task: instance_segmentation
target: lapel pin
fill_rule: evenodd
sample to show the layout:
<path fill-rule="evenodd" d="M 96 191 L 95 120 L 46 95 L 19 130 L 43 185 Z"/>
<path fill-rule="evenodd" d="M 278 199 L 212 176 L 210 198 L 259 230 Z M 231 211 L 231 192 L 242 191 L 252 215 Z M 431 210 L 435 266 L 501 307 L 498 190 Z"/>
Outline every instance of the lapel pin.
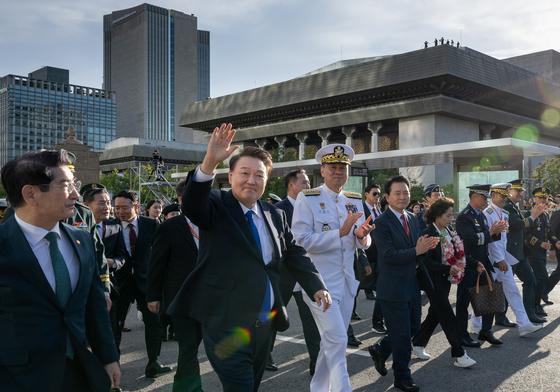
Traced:
<path fill-rule="evenodd" d="M 80 241 L 78 240 L 76 240 L 76 244 L 79 245 L 80 245 Z"/>

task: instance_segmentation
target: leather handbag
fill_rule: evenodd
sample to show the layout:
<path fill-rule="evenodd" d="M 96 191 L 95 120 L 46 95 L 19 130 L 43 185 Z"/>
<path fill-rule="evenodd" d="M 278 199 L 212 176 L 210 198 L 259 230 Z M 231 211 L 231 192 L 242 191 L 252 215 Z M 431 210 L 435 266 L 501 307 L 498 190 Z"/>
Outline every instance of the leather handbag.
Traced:
<path fill-rule="evenodd" d="M 488 285 L 480 287 L 480 277 L 482 273 L 479 273 L 477 279 L 475 287 L 469 288 L 469 292 L 470 294 L 472 307 L 476 316 L 487 315 L 497 313 L 503 313 L 506 309 L 505 294 L 504 296 L 503 287 L 501 282 L 493 282 L 486 270 L 485 272 Z"/>

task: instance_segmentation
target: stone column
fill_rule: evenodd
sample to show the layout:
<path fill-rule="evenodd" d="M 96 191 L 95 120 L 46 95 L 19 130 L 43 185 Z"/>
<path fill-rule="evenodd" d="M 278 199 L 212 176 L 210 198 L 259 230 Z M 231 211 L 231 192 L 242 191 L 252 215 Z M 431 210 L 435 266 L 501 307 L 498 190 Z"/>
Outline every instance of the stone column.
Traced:
<path fill-rule="evenodd" d="M 322 140 L 321 147 L 322 147 L 326 146 L 328 143 L 328 136 L 330 135 L 331 131 L 329 130 L 319 130 L 318 132 L 319 138 L 320 136 Z"/>
<path fill-rule="evenodd" d="M 264 139 L 255 139 L 255 143 L 256 143 L 258 147 L 264 150 L 265 148 L 265 146 L 268 141 L 266 138 Z"/>
<path fill-rule="evenodd" d="M 342 132 L 346 137 L 345 144 L 346 144 L 351 147 L 352 147 L 352 134 L 356 131 L 356 127 L 354 126 L 343 126 L 342 128 Z"/>
<path fill-rule="evenodd" d="M 301 160 L 305 159 L 305 141 L 307 137 L 307 133 L 296 133 L 295 136 L 296 138 L 299 142 L 300 143 L 298 147 L 298 159 Z"/>
<path fill-rule="evenodd" d="M 367 124 L 367 128 L 371 133 L 370 153 L 371 152 L 378 152 L 379 150 L 378 134 L 380 129 L 382 128 L 382 123 L 380 122 L 370 122 Z"/>
<path fill-rule="evenodd" d="M 283 135 L 282 136 L 278 136 L 274 137 L 274 139 L 278 144 L 278 157 L 279 161 L 283 161 L 284 159 L 284 150 L 285 146 L 284 146 L 287 139 L 287 136 Z"/>
<path fill-rule="evenodd" d="M 496 125 L 494 124 L 480 124 L 479 128 L 480 128 L 482 138 L 480 139 L 485 140 L 491 140 L 492 138 L 492 132 L 496 129 Z"/>

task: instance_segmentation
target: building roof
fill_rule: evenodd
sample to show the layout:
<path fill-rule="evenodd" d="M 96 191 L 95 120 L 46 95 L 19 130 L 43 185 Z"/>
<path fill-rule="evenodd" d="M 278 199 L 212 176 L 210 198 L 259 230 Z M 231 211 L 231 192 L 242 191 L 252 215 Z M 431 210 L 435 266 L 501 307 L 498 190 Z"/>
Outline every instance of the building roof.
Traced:
<path fill-rule="evenodd" d="M 135 163 L 142 162 L 149 162 L 155 149 L 158 149 L 163 159 L 166 164 L 187 164 L 197 162 L 201 162 L 206 152 L 206 146 L 202 144 L 192 144 L 152 140 L 132 137 L 130 138 L 119 138 L 107 144 L 100 158 L 100 164 L 102 167 L 102 171 L 117 169 L 123 169 Z"/>
<path fill-rule="evenodd" d="M 534 72 L 465 47 L 458 48 L 448 45 L 437 46 L 396 55 L 377 57 L 368 60 L 343 63 L 341 67 L 327 67 L 322 71 L 274 84 L 190 104 L 184 109 L 180 125 L 209 132 L 222 121 L 231 121 L 239 128 L 276 123 L 303 117 L 333 113 L 368 106 L 429 96 L 444 95 L 537 119 L 548 105 L 557 105 L 560 100 L 560 86 Z"/>

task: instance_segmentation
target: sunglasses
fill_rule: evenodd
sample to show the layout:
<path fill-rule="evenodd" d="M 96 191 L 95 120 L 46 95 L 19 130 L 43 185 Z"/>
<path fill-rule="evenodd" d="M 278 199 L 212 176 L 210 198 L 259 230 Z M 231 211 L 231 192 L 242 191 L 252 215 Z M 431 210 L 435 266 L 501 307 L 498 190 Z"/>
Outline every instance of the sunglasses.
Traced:
<path fill-rule="evenodd" d="M 372 192 L 371 195 L 373 196 L 377 196 L 381 193 L 377 192 Z"/>

